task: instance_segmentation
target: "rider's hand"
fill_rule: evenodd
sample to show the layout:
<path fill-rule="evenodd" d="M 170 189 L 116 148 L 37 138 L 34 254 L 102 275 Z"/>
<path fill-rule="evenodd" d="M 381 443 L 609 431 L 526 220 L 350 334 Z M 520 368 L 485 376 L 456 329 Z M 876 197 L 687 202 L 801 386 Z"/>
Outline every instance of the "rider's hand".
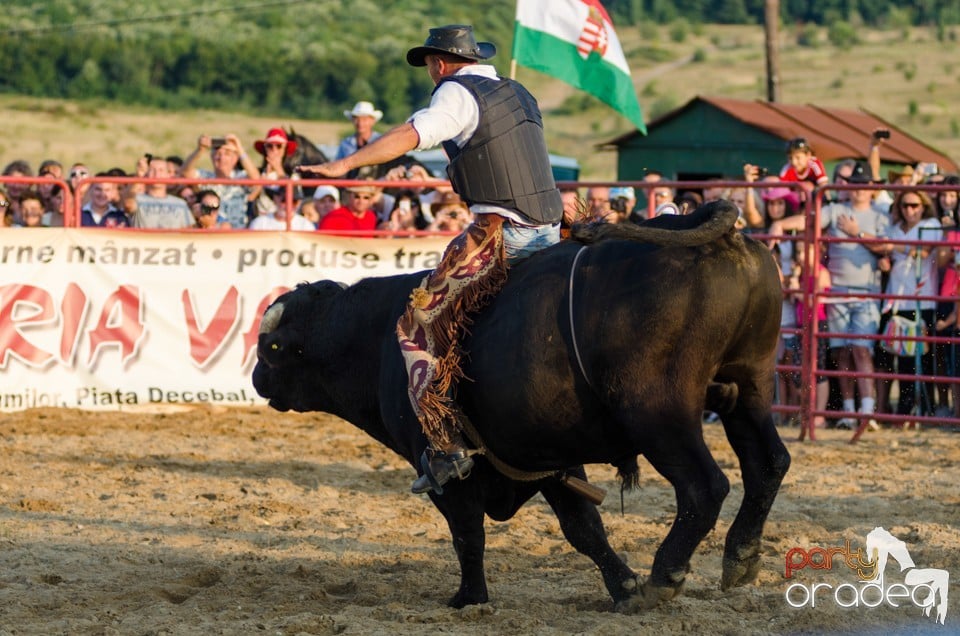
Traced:
<path fill-rule="evenodd" d="M 298 171 L 305 175 L 329 177 L 339 177 L 344 175 L 350 170 L 343 160 L 336 160 L 327 163 L 311 165 L 301 165 L 297 167 Z"/>

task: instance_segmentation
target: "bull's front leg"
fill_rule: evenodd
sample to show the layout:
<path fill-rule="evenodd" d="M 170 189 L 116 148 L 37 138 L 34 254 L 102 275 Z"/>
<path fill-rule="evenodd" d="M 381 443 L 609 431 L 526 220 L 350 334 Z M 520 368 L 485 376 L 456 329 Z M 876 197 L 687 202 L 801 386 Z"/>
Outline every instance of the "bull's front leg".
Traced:
<path fill-rule="evenodd" d="M 467 496 L 460 487 L 461 482 L 445 488 L 445 493 L 442 497 L 431 493 L 431 498 L 445 517 L 452 535 L 453 545 L 461 568 L 461 579 L 458 591 L 448 602 L 449 607 L 460 609 L 467 605 L 486 603 L 488 598 L 484 567 L 485 534 L 484 525 L 484 511 L 481 503 L 475 498 Z"/>

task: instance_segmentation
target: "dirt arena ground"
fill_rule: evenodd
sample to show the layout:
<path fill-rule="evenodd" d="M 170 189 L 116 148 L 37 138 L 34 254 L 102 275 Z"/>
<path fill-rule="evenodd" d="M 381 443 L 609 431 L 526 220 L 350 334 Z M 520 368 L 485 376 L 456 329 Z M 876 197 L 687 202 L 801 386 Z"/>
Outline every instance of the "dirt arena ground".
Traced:
<path fill-rule="evenodd" d="M 543 499 L 535 499 L 508 523 L 488 522 L 487 569 L 492 601 L 457 611 L 444 606 L 458 584 L 458 568 L 444 523 L 427 498 L 408 494 L 413 469 L 348 424 L 324 414 L 279 414 L 264 408 L 172 410 L 162 413 L 37 410 L 0 416 L 0 634 L 390 634 L 742 634 L 825 633 L 944 634 L 960 632 L 960 433 L 940 430 L 872 432 L 856 446 L 847 445 L 848 432 L 825 431 L 816 444 L 789 442 L 794 462 L 766 527 L 762 569 L 757 584 L 725 592 L 719 590 L 722 543 L 742 494 L 737 465 L 719 426 L 706 425 L 708 442 L 734 486 L 717 526 L 695 553 L 684 596 L 638 616 L 615 614 L 593 564 L 569 548 Z M 952 576 L 946 625 L 941 626 L 912 604 L 840 607 L 830 592 L 819 593 L 815 607 L 792 608 L 785 597 L 790 583 L 840 585 L 859 581 L 848 566 L 835 560 L 832 569 L 803 569 L 784 579 L 785 555 L 793 548 L 863 547 L 866 534 L 880 525 L 905 542 L 917 568 L 943 568 Z M 642 489 L 625 498 L 623 515 L 611 468 L 589 467 L 590 478 L 610 491 L 601 509 L 614 548 L 643 576 L 673 517 L 673 493 L 648 464 L 641 462 Z M 885 569 L 886 585 L 903 580 L 895 561 Z M 793 439 L 797 429 L 782 429 L 783 437 Z M 803 590 L 794 589 L 793 603 L 800 604 Z"/>

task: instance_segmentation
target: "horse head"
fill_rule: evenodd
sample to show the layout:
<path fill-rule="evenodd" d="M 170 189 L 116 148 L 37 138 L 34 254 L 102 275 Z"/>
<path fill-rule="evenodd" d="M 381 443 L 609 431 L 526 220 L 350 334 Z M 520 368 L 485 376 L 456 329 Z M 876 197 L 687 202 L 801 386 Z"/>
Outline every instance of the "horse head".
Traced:
<path fill-rule="evenodd" d="M 297 146 L 295 152 L 284 158 L 284 169 L 286 173 L 291 175 L 296 173 L 297 167 L 301 165 L 313 165 L 327 162 L 329 159 L 322 150 L 306 137 L 298 133 L 291 127 L 287 131 L 288 139 L 296 142 Z M 304 187 L 304 195 L 311 196 L 316 187 Z"/>
<path fill-rule="evenodd" d="M 284 159 L 284 167 L 288 174 L 292 174 L 295 168 L 300 165 L 310 165 L 328 162 L 329 158 L 325 155 L 321 149 L 306 137 L 298 133 L 291 127 L 287 132 L 288 139 L 297 143 L 297 147 L 294 153 Z"/>

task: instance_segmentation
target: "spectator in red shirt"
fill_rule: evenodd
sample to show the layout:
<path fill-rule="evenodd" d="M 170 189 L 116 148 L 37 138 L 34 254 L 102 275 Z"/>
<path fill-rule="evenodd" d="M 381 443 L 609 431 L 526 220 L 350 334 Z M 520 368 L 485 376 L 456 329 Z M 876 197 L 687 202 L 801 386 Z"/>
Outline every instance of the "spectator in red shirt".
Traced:
<path fill-rule="evenodd" d="M 320 222 L 318 229 L 326 231 L 349 230 L 375 230 L 377 225 L 377 217 L 372 208 L 380 190 L 372 185 L 359 185 L 346 188 L 347 200 L 346 204 L 330 211 Z"/>
<path fill-rule="evenodd" d="M 802 184 L 805 193 L 811 193 L 814 188 L 828 183 L 829 179 L 822 161 L 814 155 L 813 150 L 805 138 L 801 137 L 790 140 L 787 144 L 788 163 L 781 169 L 780 180 L 786 182 L 798 182 Z"/>

